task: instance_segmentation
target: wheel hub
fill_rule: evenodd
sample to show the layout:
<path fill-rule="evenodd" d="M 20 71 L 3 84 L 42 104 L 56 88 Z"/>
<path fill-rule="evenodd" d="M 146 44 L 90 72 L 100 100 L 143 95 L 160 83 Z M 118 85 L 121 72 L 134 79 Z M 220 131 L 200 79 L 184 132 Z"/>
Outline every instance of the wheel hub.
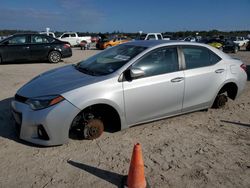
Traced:
<path fill-rule="evenodd" d="M 218 99 L 218 107 L 220 107 L 224 106 L 227 101 L 227 97 L 224 95 L 219 95 L 217 101 Z"/>
<path fill-rule="evenodd" d="M 104 126 L 102 121 L 98 119 L 91 119 L 89 120 L 88 120 L 86 124 L 84 126 L 83 132 L 85 140 L 86 139 L 92 140 L 97 138 L 101 136 L 104 130 Z"/>

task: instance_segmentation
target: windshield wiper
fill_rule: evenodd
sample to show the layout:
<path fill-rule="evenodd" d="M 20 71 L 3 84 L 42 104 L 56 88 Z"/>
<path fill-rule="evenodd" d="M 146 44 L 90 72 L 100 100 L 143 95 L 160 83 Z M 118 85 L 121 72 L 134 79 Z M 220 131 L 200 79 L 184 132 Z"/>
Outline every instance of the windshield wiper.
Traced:
<path fill-rule="evenodd" d="M 74 65 L 77 70 L 81 72 L 89 75 L 96 76 L 101 75 L 97 73 L 96 72 L 89 69 L 88 68 L 84 68 L 78 65 Z"/>

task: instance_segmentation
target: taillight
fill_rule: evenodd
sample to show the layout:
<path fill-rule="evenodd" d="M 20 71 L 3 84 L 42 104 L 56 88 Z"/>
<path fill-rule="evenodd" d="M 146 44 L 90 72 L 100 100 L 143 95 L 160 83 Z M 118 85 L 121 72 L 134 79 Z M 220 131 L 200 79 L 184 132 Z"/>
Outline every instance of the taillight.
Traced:
<path fill-rule="evenodd" d="M 241 64 L 240 68 L 241 67 L 246 73 L 247 71 L 247 66 L 245 64 Z"/>
<path fill-rule="evenodd" d="M 68 44 L 64 44 L 64 46 L 62 47 L 66 48 L 70 48 L 70 45 Z"/>

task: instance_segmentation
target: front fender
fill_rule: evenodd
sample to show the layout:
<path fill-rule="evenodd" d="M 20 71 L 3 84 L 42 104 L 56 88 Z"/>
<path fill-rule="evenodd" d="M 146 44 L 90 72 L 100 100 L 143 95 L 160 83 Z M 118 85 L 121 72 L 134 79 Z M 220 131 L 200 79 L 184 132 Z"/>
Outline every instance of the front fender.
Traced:
<path fill-rule="evenodd" d="M 121 129 L 127 128 L 128 127 L 126 123 L 126 120 L 124 110 L 123 111 L 124 107 L 123 106 L 121 107 L 116 103 L 110 100 L 106 99 L 99 99 L 97 100 L 91 101 L 87 101 L 79 108 L 82 110 L 83 110 L 90 106 L 101 104 L 109 105 L 111 107 L 115 109 L 118 114 L 120 118 L 121 124 Z"/>

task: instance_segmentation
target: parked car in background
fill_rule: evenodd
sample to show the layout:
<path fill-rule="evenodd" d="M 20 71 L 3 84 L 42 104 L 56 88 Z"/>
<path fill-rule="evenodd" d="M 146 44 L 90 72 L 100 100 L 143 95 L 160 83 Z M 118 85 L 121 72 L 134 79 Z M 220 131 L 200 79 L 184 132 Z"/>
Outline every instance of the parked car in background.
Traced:
<path fill-rule="evenodd" d="M 191 36 L 184 38 L 183 41 L 196 42 L 196 38 Z"/>
<path fill-rule="evenodd" d="M 70 130 L 75 130 L 86 139 L 94 139 L 99 137 L 104 130 L 116 131 L 147 122 L 173 116 L 213 107 L 220 108 L 224 106 L 228 98 L 235 99 L 241 94 L 247 81 L 246 66 L 240 60 L 234 59 L 226 54 L 208 45 L 197 43 L 157 40 L 153 41 L 135 41 L 123 44 L 110 48 L 75 65 L 69 65 L 46 72 L 33 79 L 17 91 L 14 99 L 11 103 L 12 112 L 16 122 L 20 138 L 29 142 L 42 145 L 60 145 L 67 142 Z"/>
<path fill-rule="evenodd" d="M 205 43 L 207 44 L 221 50 L 223 50 L 223 41 L 221 39 L 213 38 L 214 39 L 210 39 Z"/>
<path fill-rule="evenodd" d="M 246 46 L 246 50 L 249 51 L 250 51 L 250 42 L 249 40 Z"/>
<path fill-rule="evenodd" d="M 226 52 L 237 53 L 239 49 L 240 48 L 238 44 L 234 43 L 235 42 L 230 39 L 224 39 L 223 41 L 223 45 L 222 47 L 224 52 Z"/>
<path fill-rule="evenodd" d="M 137 40 L 163 40 L 163 37 L 161 33 L 150 33 L 146 34 L 142 33 L 143 34 L 138 34 L 138 36 L 134 39 Z"/>
<path fill-rule="evenodd" d="M 91 36 L 79 36 L 78 33 L 74 32 L 67 32 L 63 33 L 60 37 L 58 37 L 59 40 L 68 42 L 71 46 L 79 46 L 80 42 L 82 41 L 86 41 L 87 43 L 91 43 Z"/>
<path fill-rule="evenodd" d="M 97 43 L 99 40 L 100 39 L 99 36 L 92 36 L 91 39 L 92 44 L 93 43 Z"/>
<path fill-rule="evenodd" d="M 163 40 L 172 40 L 173 37 L 170 35 L 161 35 L 163 36 Z"/>
<path fill-rule="evenodd" d="M 202 38 L 202 39 L 198 41 L 198 43 L 202 43 L 207 44 L 210 39 L 208 38 Z"/>
<path fill-rule="evenodd" d="M 85 50 L 90 49 L 90 43 L 88 43 L 84 40 L 82 41 L 81 41 L 79 45 L 81 50 Z"/>
<path fill-rule="evenodd" d="M 126 37 L 118 37 L 116 38 L 108 39 L 100 41 L 99 44 L 99 49 L 103 49 L 101 50 L 111 47 L 124 43 L 128 42 L 132 39 L 130 39 Z"/>
<path fill-rule="evenodd" d="M 241 47 L 245 45 L 246 45 L 249 40 L 243 37 L 240 37 L 236 36 L 238 37 L 233 37 L 231 38 L 234 42 L 235 43 L 239 45 Z"/>
<path fill-rule="evenodd" d="M 103 44 L 101 43 L 106 42 L 111 39 L 111 38 L 106 35 L 102 34 L 99 34 L 98 36 L 98 40 L 96 42 L 96 49 L 100 49 L 100 44 Z"/>
<path fill-rule="evenodd" d="M 72 51 L 70 47 L 69 43 L 60 41 L 52 37 L 44 35 L 38 34 L 16 34 L 5 39 L 0 42 L 0 63 L 12 62 L 27 61 L 48 60 L 52 63 L 57 63 L 63 58 L 72 56 Z"/>
<path fill-rule="evenodd" d="M 200 40 L 197 42 L 207 44 L 216 48 L 225 51 L 223 52 L 238 53 L 236 52 L 240 49 L 239 48 L 238 44 L 236 44 L 230 39 L 222 39 L 224 40 L 216 38 L 211 39 L 207 38 L 204 38 Z"/>

